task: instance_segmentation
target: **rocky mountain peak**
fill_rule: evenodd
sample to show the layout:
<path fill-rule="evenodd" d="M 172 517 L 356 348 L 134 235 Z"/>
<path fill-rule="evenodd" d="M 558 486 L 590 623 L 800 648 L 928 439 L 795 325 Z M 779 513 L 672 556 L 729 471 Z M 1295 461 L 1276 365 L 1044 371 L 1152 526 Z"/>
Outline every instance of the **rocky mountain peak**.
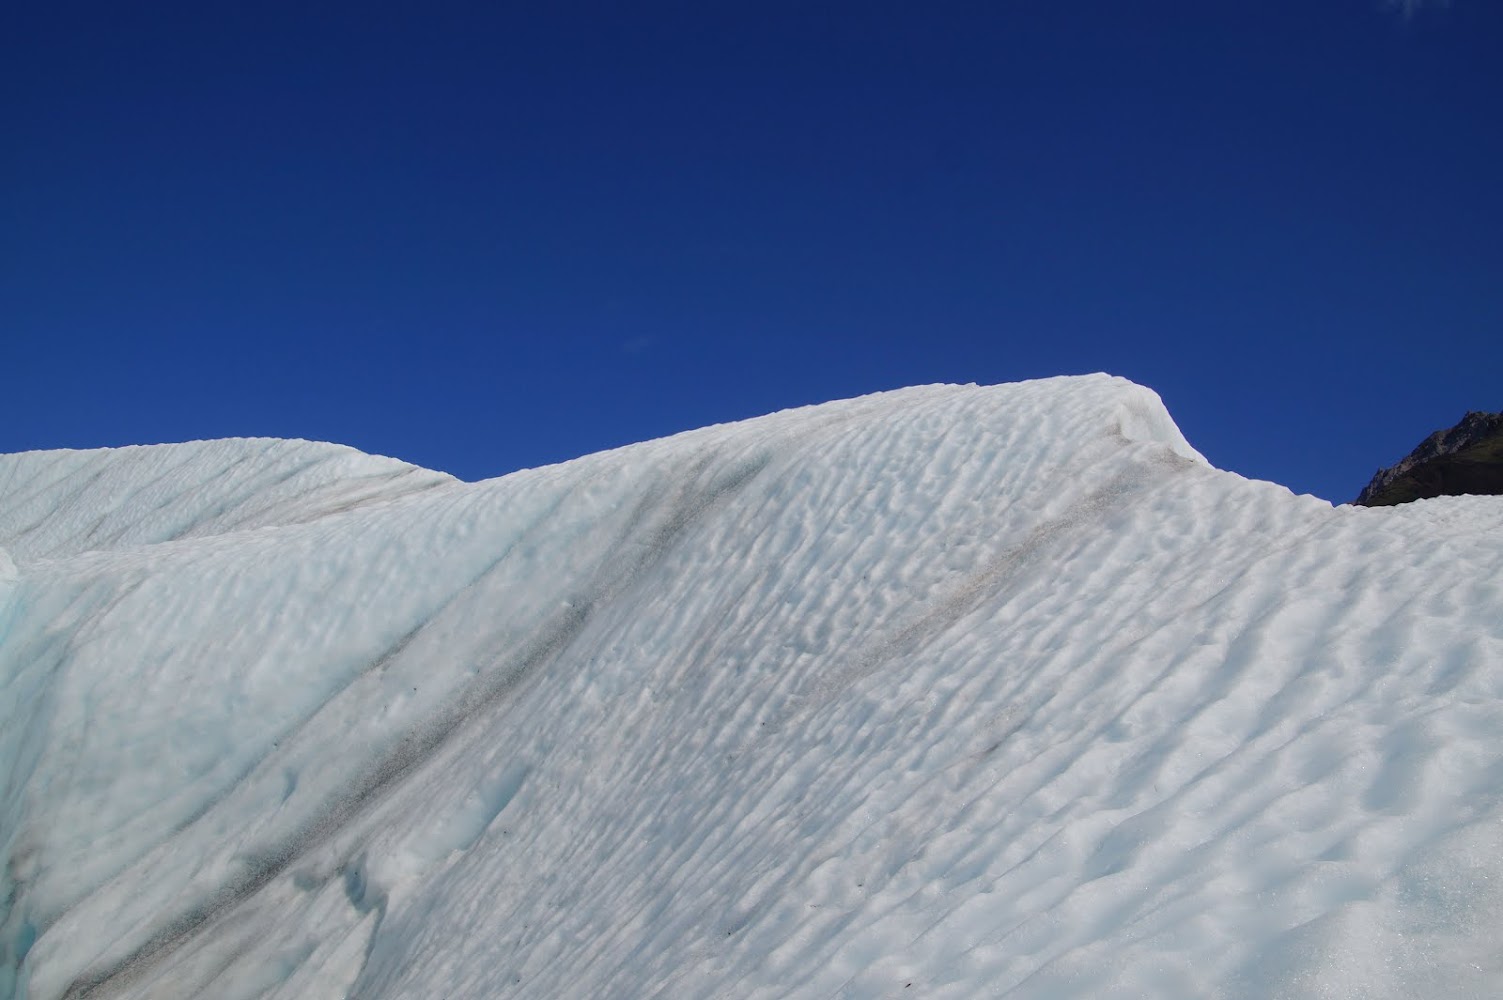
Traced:
<path fill-rule="evenodd" d="M 1454 495 L 1503 495 L 1503 413 L 1469 412 L 1454 427 L 1432 433 L 1399 463 L 1378 471 L 1353 502 L 1364 506 L 1388 506 L 1431 497 Z"/>

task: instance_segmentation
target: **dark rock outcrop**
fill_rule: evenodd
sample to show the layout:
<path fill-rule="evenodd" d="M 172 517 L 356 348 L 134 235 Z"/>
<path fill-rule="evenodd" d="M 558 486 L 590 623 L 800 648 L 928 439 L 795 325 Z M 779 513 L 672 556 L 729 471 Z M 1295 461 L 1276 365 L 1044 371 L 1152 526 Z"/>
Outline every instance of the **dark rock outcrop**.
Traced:
<path fill-rule="evenodd" d="M 1395 465 L 1378 471 L 1353 503 L 1370 506 L 1396 505 L 1418 499 L 1454 495 L 1503 495 L 1503 413 L 1470 412 L 1452 428 L 1431 434 L 1405 458 Z"/>

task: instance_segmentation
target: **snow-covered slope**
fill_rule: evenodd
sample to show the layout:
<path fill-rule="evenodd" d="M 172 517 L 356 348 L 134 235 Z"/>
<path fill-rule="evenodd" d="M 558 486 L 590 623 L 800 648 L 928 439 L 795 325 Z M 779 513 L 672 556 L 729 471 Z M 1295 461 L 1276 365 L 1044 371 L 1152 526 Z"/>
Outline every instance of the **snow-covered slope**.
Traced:
<path fill-rule="evenodd" d="M 995 387 L 924 387 L 778 414 L 473 484 L 309 443 L 238 442 L 0 458 L 0 608 L 4 994 L 32 997 L 557 997 L 1499 997 L 1503 977 L 1503 499 L 1451 498 L 1380 510 L 1339 507 L 1212 469 L 1187 445 L 1151 391 L 1096 375 Z"/>
<path fill-rule="evenodd" d="M 54 557 L 305 521 L 357 505 L 398 497 L 454 481 L 450 476 L 336 445 L 273 439 L 237 439 L 166 446 L 24 453 L 0 457 L 0 541 L 20 558 Z"/>

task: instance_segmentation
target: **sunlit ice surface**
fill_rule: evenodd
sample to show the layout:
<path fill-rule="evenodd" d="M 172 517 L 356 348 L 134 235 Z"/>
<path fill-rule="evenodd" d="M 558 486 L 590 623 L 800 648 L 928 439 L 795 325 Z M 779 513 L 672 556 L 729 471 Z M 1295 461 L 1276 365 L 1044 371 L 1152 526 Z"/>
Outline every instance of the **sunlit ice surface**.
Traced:
<path fill-rule="evenodd" d="M 640 998 L 1477 997 L 1503 996 L 1503 498 L 1457 496 L 1383 509 L 1340 507 L 1210 467 L 1185 440 L 1152 391 L 1092 375 L 991 387 L 927 386 L 784 412 L 472 484 L 333 445 L 258 439 L 0 457 L 0 914 L 0 996 L 39 998 Z"/>

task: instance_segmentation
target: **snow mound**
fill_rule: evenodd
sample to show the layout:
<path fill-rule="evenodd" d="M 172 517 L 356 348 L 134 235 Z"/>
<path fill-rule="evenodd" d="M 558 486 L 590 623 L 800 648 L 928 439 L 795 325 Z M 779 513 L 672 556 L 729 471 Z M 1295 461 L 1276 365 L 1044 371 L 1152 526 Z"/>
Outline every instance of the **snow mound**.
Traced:
<path fill-rule="evenodd" d="M 1096 375 L 994 387 L 922 387 L 781 413 L 469 485 L 304 443 L 234 442 L 50 458 L 57 467 L 99 468 L 98 488 L 49 473 L 49 456 L 0 457 L 1 540 L 21 565 L 0 588 L 1 994 L 39 998 L 828 997 L 1496 997 L 1503 991 L 1503 505 L 1497 498 L 1450 498 L 1387 511 L 1339 507 L 1213 469 L 1188 446 L 1151 391 Z M 305 486 L 278 476 L 321 455 Z"/>
<path fill-rule="evenodd" d="M 297 522 L 455 482 L 452 477 L 337 445 L 274 439 L 233 439 L 179 444 L 79 451 L 69 450 L 0 455 L 0 535 L 22 560 L 56 557 Z"/>

